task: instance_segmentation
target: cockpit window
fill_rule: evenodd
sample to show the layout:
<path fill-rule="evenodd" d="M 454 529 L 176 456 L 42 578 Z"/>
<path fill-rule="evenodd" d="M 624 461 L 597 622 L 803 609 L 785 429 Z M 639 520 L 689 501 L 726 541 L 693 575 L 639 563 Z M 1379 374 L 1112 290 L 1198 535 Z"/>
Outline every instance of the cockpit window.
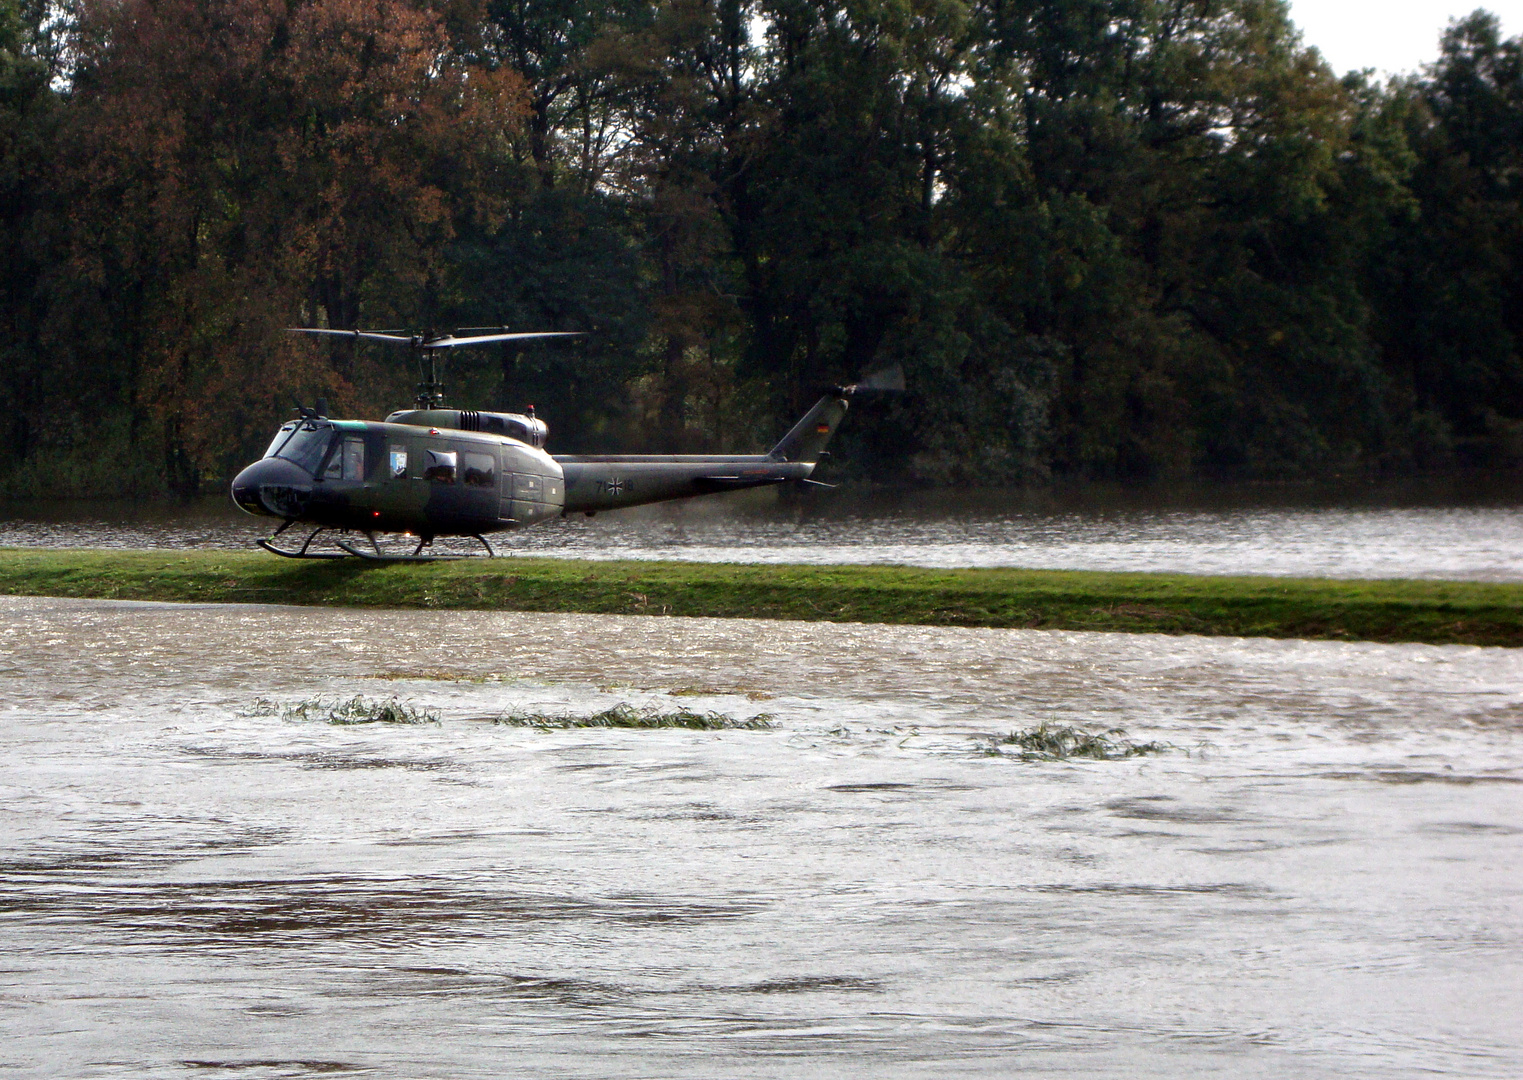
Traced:
<path fill-rule="evenodd" d="M 282 425 L 263 456 L 267 458 L 274 457 L 280 448 L 297 426 L 295 421 Z"/>
<path fill-rule="evenodd" d="M 336 479 L 352 481 L 364 480 L 364 441 L 357 437 L 345 437 L 338 448 L 330 455 L 324 471 L 323 479 Z"/>
<path fill-rule="evenodd" d="M 334 435 L 332 428 L 310 426 L 306 423 L 299 423 L 284 444 L 276 452 L 276 456 L 289 460 L 314 476 Z"/>

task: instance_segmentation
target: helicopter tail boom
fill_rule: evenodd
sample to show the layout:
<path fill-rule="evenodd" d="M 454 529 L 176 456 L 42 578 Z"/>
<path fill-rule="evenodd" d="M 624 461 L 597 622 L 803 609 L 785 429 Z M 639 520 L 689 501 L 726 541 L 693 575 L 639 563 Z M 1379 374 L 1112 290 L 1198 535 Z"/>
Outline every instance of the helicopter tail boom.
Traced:
<path fill-rule="evenodd" d="M 836 388 L 822 397 L 767 455 L 556 455 L 554 460 L 563 467 L 565 480 L 565 514 L 586 513 L 761 486 L 809 480 L 827 444 L 847 412 L 850 388 Z"/>

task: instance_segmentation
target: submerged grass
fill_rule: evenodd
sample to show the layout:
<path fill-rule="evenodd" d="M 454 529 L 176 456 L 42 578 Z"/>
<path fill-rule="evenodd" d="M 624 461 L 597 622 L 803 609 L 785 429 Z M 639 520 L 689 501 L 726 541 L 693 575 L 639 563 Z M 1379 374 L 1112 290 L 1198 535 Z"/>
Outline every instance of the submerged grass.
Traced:
<path fill-rule="evenodd" d="M 1523 646 L 1523 585 L 1432 581 L 1364 581 L 1000 569 L 944 570 L 906 567 L 747 565 L 628 561 L 591 562 L 523 557 L 438 563 L 376 565 L 354 560 L 295 563 L 262 553 L 0 549 L 0 593 L 118 599 L 733 617 L 977 627 L 1005 627 Z"/>
<path fill-rule="evenodd" d="M 260 699 L 246 711 L 247 715 L 263 716 L 276 715 L 291 721 L 318 721 L 341 726 L 381 723 L 413 725 L 439 722 L 439 717 L 430 711 L 407 704 L 394 697 L 387 699 L 371 699 L 358 694 L 350 698 L 319 696 L 284 705 L 265 699 Z"/>
<path fill-rule="evenodd" d="M 1162 753 L 1172 748 L 1160 742 L 1135 743 L 1127 739 L 1124 729 L 1116 728 L 1103 732 L 1091 732 L 1071 726 L 1045 722 L 1037 726 L 990 739 L 987 750 L 992 755 L 1016 757 L 1024 761 L 1056 761 L 1078 758 L 1096 760 L 1114 760 Z M 1015 747 L 1014 753 L 1004 747 Z"/>
<path fill-rule="evenodd" d="M 665 692 L 673 697 L 743 696 L 754 702 L 772 700 L 776 695 L 765 691 L 744 687 L 716 687 L 695 685 L 672 688 Z"/>
<path fill-rule="evenodd" d="M 498 724 L 542 730 L 560 730 L 582 728 L 667 729 L 674 728 L 709 731 L 720 730 L 767 730 L 773 726 L 773 717 L 763 713 L 746 719 L 738 719 L 714 712 L 700 712 L 684 709 L 665 711 L 655 707 L 639 708 L 627 703 L 620 703 L 607 709 L 587 716 L 516 709 L 495 719 Z"/>

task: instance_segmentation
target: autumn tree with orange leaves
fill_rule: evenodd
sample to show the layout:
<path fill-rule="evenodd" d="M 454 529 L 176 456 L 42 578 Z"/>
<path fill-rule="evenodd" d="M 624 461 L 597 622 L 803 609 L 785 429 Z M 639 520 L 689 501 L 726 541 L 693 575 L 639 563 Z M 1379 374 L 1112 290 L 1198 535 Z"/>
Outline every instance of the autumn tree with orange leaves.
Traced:
<path fill-rule="evenodd" d="M 222 450 L 259 438 L 295 395 L 329 394 L 353 408 L 372 405 L 370 394 L 394 381 L 368 371 L 358 380 L 352 353 L 296 345 L 282 329 L 295 323 L 353 327 L 360 318 L 385 321 L 401 307 L 417 311 L 439 285 L 441 255 L 462 214 L 490 220 L 501 215 L 502 194 L 485 180 L 523 115 L 522 83 L 511 70 L 470 69 L 455 57 L 439 14 L 404 0 L 93 0 L 83 9 L 64 161 L 69 189 L 64 225 L 74 269 L 93 289 L 91 309 L 76 309 L 77 347 L 95 350 L 98 366 L 107 356 L 131 392 L 135 427 L 158 432 L 170 487 L 192 491 Z"/>

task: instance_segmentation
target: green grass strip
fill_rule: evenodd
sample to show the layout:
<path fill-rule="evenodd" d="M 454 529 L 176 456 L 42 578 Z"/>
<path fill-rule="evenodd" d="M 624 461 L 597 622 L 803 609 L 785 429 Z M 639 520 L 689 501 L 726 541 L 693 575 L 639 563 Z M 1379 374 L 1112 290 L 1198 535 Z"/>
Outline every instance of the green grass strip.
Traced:
<path fill-rule="evenodd" d="M 0 593 L 141 600 L 703 616 L 980 627 L 1003 627 L 1523 646 L 1523 585 L 1417 581 L 1366 581 L 996 569 L 944 570 L 880 566 L 741 565 L 635 561 L 599 562 L 518 557 L 454 562 L 376 565 L 354 560 L 297 563 L 262 553 L 0 549 Z"/>

